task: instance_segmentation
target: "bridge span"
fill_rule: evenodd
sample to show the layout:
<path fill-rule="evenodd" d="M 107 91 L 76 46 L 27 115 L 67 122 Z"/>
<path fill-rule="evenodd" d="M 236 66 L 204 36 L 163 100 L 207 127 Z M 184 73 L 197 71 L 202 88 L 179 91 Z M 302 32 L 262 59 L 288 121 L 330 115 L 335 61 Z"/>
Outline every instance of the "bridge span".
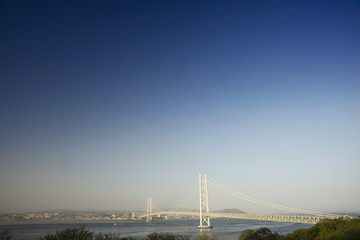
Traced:
<path fill-rule="evenodd" d="M 302 223 L 315 224 L 322 219 L 327 218 L 337 218 L 334 216 L 325 216 L 303 215 L 299 215 L 267 214 L 259 214 L 261 213 L 255 214 L 228 213 L 212 212 L 207 213 L 203 213 L 202 216 L 212 218 L 227 218 L 238 219 L 257 220 L 270 221 L 287 222 Z M 148 216 L 162 216 L 172 215 L 195 216 L 200 216 L 200 212 L 181 212 L 173 211 L 175 212 L 167 211 L 162 212 L 158 212 L 147 215 L 139 216 L 145 218 Z"/>
<path fill-rule="evenodd" d="M 210 222 L 210 218 L 231 218 L 236 219 L 259 220 L 268 221 L 287 222 L 302 223 L 315 224 L 321 220 L 327 218 L 333 218 L 342 217 L 339 215 L 331 214 L 311 211 L 292 208 L 256 199 L 236 192 L 217 182 L 210 178 L 210 182 L 212 183 L 221 190 L 231 195 L 246 201 L 263 206 L 273 210 L 272 213 L 265 213 L 262 211 L 257 210 L 264 213 L 232 213 L 210 212 L 209 210 L 208 183 L 208 179 L 206 174 L 204 175 L 199 174 L 199 187 L 200 207 L 200 211 L 181 211 L 180 206 L 168 211 L 161 211 L 153 212 L 152 205 L 152 198 L 148 197 L 147 210 L 146 215 L 140 216 L 147 219 L 147 221 L 151 221 L 152 216 L 163 215 L 163 216 L 170 215 L 176 215 L 199 216 L 200 223 L 199 228 L 211 228 Z"/>

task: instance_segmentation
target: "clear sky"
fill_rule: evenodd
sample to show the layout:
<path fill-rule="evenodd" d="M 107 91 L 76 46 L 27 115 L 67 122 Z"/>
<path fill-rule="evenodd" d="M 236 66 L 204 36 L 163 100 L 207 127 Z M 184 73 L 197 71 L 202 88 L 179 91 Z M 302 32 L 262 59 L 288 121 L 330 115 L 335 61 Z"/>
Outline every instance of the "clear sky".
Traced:
<path fill-rule="evenodd" d="M 182 198 L 197 178 L 199 172 L 206 173 L 219 182 L 244 194 L 291 207 L 322 211 L 360 211 L 360 2 L 355 0 L 273 1 L 264 0 L 230 1 L 30 1 L 4 0 L 0 4 L 0 212 L 18 212 L 51 209 L 77 209 L 142 210 L 149 195 L 162 208 L 172 207 Z M 230 204 L 222 205 L 222 196 L 212 197 L 209 192 L 212 209 L 231 208 Z"/>

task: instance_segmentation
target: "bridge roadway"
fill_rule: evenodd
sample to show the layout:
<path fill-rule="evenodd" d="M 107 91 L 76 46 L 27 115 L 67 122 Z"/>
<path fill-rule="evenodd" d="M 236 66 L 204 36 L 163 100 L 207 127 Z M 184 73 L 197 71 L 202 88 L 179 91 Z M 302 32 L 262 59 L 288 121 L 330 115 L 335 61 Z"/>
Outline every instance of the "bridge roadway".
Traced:
<path fill-rule="evenodd" d="M 209 213 L 202 213 L 203 217 L 218 218 L 231 218 L 240 219 L 259 220 L 272 221 L 285 222 L 306 223 L 311 224 L 315 224 L 322 219 L 327 218 L 334 218 L 338 216 L 333 216 L 311 215 L 288 215 L 266 214 L 249 214 L 231 213 L 227 213 L 211 212 Z M 170 212 L 172 211 L 167 212 L 158 212 L 150 214 L 148 216 L 165 215 L 183 215 L 198 216 L 201 214 L 198 212 Z M 147 217 L 144 215 L 140 217 Z"/>

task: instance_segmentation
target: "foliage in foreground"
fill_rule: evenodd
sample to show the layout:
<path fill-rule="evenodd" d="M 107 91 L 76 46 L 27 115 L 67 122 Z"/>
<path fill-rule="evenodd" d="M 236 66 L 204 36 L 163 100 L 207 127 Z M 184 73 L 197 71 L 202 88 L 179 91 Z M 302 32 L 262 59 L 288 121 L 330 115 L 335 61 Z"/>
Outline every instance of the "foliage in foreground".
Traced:
<path fill-rule="evenodd" d="M 0 235 L 0 240 L 12 240 L 15 238 L 13 238 L 11 233 L 8 231 L 7 230 L 3 231 Z"/>
<path fill-rule="evenodd" d="M 58 231 L 54 234 L 48 234 L 44 236 L 41 240 L 135 240 L 135 238 L 129 237 L 125 238 L 121 238 L 117 235 L 113 234 L 104 234 L 100 233 L 96 235 L 88 230 L 84 226 L 79 228 L 69 228 L 62 230 Z M 158 233 L 154 232 L 147 235 L 146 240 L 190 240 L 190 237 L 186 236 L 178 236 L 168 233 Z"/>
<path fill-rule="evenodd" d="M 81 226 L 83 227 L 75 228 L 67 228 L 63 230 L 57 230 L 54 234 L 50 233 L 47 234 L 43 237 L 39 239 L 44 240 L 136 240 L 130 237 L 126 238 L 121 238 L 117 235 L 111 233 L 109 234 L 104 234 L 100 233 L 95 235 L 94 232 L 87 230 L 85 226 Z"/>
<path fill-rule="evenodd" d="M 189 236 L 179 235 L 174 235 L 170 233 L 159 233 L 155 232 L 147 235 L 146 240 L 190 240 L 190 238 Z"/>
<path fill-rule="evenodd" d="M 238 240 L 276 240 L 281 239 L 281 236 L 277 233 L 272 233 L 272 231 L 270 229 L 266 228 L 261 228 L 256 231 L 249 229 L 244 230 L 239 237 Z"/>
<path fill-rule="evenodd" d="M 212 235 L 205 234 L 201 234 L 199 235 L 194 239 L 197 240 L 217 240 L 217 237 Z"/>
<path fill-rule="evenodd" d="M 324 219 L 320 221 L 312 227 L 308 229 L 300 229 L 296 230 L 292 233 L 281 235 L 277 233 L 272 233 L 270 229 L 265 228 L 261 228 L 256 231 L 249 229 L 243 231 L 237 240 L 360 240 L 360 218 L 351 219 L 346 217 L 341 217 L 334 219 Z"/>
<path fill-rule="evenodd" d="M 360 240 L 360 218 L 351 219 L 347 217 L 341 217 L 334 219 L 324 219 L 319 222 L 311 228 L 307 229 L 301 229 L 297 230 L 292 233 L 284 235 L 282 239 L 287 240 Z"/>

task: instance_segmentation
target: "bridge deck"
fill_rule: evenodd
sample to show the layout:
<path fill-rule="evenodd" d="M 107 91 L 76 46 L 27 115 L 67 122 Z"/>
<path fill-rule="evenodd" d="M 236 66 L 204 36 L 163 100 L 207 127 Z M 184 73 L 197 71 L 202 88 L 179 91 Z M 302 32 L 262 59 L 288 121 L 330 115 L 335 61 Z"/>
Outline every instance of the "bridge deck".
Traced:
<path fill-rule="evenodd" d="M 333 218 L 337 217 L 337 216 L 303 215 L 294 215 L 260 214 L 246 214 L 226 213 L 222 213 L 214 212 L 212 213 L 203 213 L 202 215 L 206 217 L 215 218 L 233 218 L 240 219 L 259 220 L 270 221 L 287 222 L 304 223 L 315 224 L 322 219 L 327 218 Z M 199 216 L 199 212 L 158 212 L 156 213 L 149 214 L 149 216 L 164 215 L 182 215 Z M 147 217 L 144 215 L 140 217 Z"/>

